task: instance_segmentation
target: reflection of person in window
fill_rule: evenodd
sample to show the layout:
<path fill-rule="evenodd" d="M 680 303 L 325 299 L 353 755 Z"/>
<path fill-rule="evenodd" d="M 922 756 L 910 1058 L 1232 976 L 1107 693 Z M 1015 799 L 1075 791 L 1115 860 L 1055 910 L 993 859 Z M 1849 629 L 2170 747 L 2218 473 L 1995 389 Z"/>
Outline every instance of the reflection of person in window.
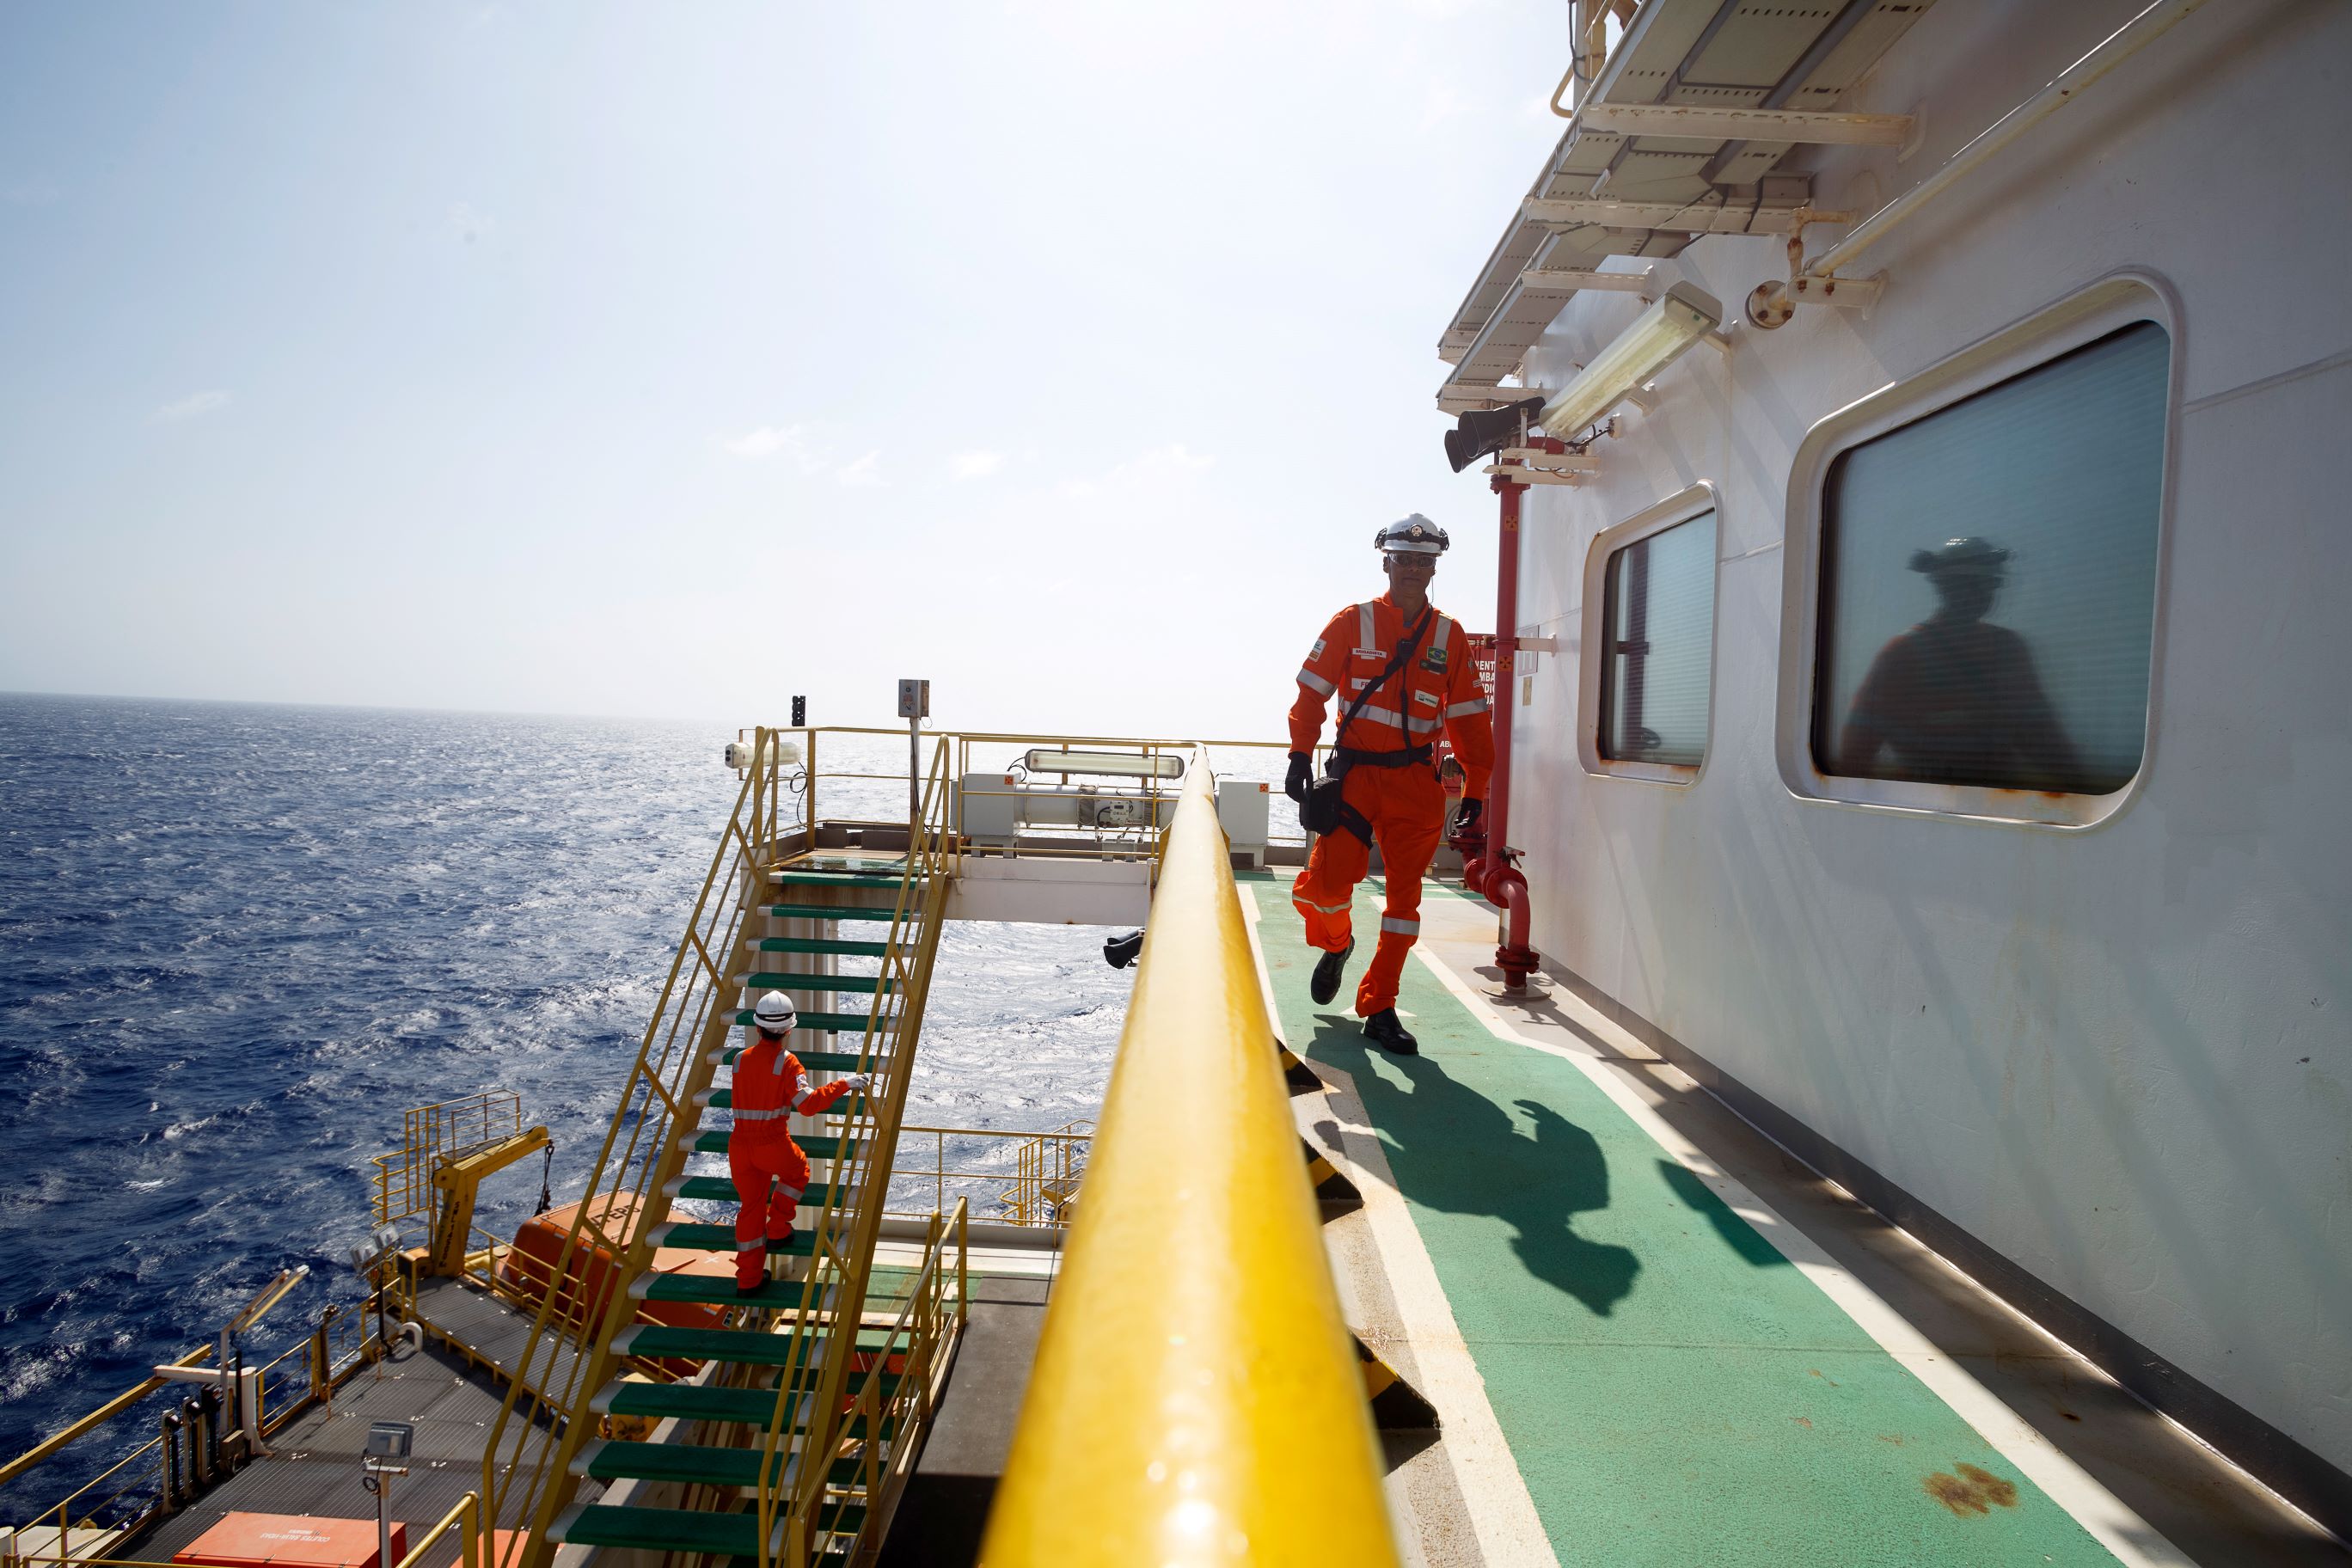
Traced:
<path fill-rule="evenodd" d="M 2051 789 L 2071 789 L 2080 774 L 2074 750 L 2042 687 L 2024 637 L 1985 620 L 2003 584 L 2011 552 L 1981 538 L 1962 537 L 1913 554 L 1909 568 L 1926 575 L 1937 595 L 1937 607 L 1927 620 L 1892 639 L 1879 653 L 1856 693 L 1839 738 L 1838 770 L 1865 776 L 1895 776 L 1934 783 Z M 1883 747 L 1893 750 L 1896 766 L 1885 769 L 1878 761 Z"/>

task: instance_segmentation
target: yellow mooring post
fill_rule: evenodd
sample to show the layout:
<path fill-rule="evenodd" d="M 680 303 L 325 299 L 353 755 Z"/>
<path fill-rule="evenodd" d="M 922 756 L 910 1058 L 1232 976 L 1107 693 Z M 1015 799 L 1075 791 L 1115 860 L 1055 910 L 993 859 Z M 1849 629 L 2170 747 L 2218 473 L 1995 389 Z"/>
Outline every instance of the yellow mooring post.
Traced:
<path fill-rule="evenodd" d="M 1174 816 L 1125 1028 L 1027 1394 L 980 1557 L 988 1568 L 1253 1563 L 1390 1568 L 1397 1560 L 1361 1372 L 1339 1308 L 1206 766 L 1197 757 Z"/>

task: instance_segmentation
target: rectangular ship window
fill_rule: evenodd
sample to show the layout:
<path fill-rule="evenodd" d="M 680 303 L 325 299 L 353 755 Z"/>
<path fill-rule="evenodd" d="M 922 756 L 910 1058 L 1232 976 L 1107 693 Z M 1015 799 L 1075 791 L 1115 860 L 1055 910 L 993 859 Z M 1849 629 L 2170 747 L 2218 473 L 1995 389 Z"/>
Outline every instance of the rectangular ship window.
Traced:
<path fill-rule="evenodd" d="M 1811 752 L 1822 774 L 2096 795 L 2121 790 L 2137 773 L 2145 749 L 2169 370 L 2169 336 L 2154 321 L 2140 321 L 1839 454 L 1827 468 Z"/>
<path fill-rule="evenodd" d="M 1697 768 L 1704 760 L 1709 719 L 1717 518 L 1710 509 L 1625 545 L 1610 554 L 1605 567 L 1598 750 L 1604 759 Z"/>

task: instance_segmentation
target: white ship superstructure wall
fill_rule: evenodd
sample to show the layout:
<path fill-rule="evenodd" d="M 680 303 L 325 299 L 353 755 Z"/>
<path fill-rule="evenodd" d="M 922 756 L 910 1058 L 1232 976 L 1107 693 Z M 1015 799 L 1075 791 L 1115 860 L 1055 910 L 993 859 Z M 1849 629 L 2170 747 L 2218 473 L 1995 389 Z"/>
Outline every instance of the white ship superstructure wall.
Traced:
<path fill-rule="evenodd" d="M 1867 256 L 1890 279 L 1872 313 L 1808 306 L 1778 332 L 1736 327 L 1729 354 L 1696 347 L 1660 375 L 1651 412 L 1627 410 L 1586 484 L 1528 496 L 1519 635 L 1559 639 L 1520 684 L 1514 840 L 1527 847 L 1536 943 L 1550 963 L 2020 1270 L 2013 1291 L 2049 1291 L 2307 1449 L 2276 1463 L 2352 1469 L 2352 548 L 2345 494 L 2352 437 L 2352 8 L 2319 0 L 2209 4 Z M 1841 746 L 1868 746 L 1881 773 L 1906 773 L 1863 716 L 1906 679 L 1880 651 L 1969 571 L 1996 574 L 1992 623 L 2017 624 L 2071 754 L 2051 777 L 1992 784 L 1832 775 Z M 2137 3 L 1972 4 L 1937 5 L 1843 108 L 1922 115 L 1919 150 L 1822 149 L 1814 203 L 1867 213 L 1898 194 L 2130 16 Z M 1527 363 L 1529 382 L 1559 388 L 1642 308 L 1628 294 L 1579 294 Z M 1711 521 L 1639 563 L 1658 633 L 1645 720 L 1626 732 L 1627 542 L 1710 511 Z M 1778 238 L 1717 237 L 1655 266 L 1738 304 L 1787 265 Z M 2061 494 L 2079 525 L 2058 531 L 1975 497 Z M 1839 455 L 2001 386 L 1965 413 L 1841 466 Z M 1706 573 L 1685 558 L 1712 531 L 1711 655 L 1671 635 L 1707 621 Z M 1916 547 L 1902 539 L 1905 464 L 1916 466 Z M 2104 652 L 2068 653 L 2065 604 Z M 1979 675 L 2019 640 L 1983 633 Z M 1612 581 L 1622 619 L 1601 646 Z M 2071 575 L 2074 600 L 2034 596 Z"/>

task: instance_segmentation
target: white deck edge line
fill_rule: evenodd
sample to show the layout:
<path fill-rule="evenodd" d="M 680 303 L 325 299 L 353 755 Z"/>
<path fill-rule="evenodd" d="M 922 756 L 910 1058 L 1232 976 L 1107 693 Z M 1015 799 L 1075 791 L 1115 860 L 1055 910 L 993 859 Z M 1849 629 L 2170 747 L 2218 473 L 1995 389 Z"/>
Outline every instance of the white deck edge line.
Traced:
<path fill-rule="evenodd" d="M 1557 1558 L 1519 1468 L 1486 1395 L 1485 1381 L 1459 1329 L 1442 1285 L 1349 1076 L 1326 1066 L 1319 1068 L 1342 1148 L 1336 1152 L 1362 1196 L 1363 1210 L 1419 1375 L 1418 1389 L 1438 1411 L 1444 1449 L 1485 1563 L 1495 1568 L 1559 1568 Z M 1255 887 L 1237 887 L 1269 1020 L 1277 1039 L 1284 1039 L 1259 934 Z"/>
<path fill-rule="evenodd" d="M 2196 1568 L 2198 1564 L 2063 1451 L 2058 1448 L 1769 1204 L 1717 1165 L 1659 1114 L 1655 1102 L 1594 1057 L 1520 1036 L 1475 988 L 1417 942 L 1413 953 L 1498 1039 L 1569 1060 L 1658 1145 L 1697 1178 L 1830 1298 L 1834 1304 L 2118 1560 L 2136 1568 Z M 1697 1086 L 1668 1063 L 1658 1069 Z"/>

